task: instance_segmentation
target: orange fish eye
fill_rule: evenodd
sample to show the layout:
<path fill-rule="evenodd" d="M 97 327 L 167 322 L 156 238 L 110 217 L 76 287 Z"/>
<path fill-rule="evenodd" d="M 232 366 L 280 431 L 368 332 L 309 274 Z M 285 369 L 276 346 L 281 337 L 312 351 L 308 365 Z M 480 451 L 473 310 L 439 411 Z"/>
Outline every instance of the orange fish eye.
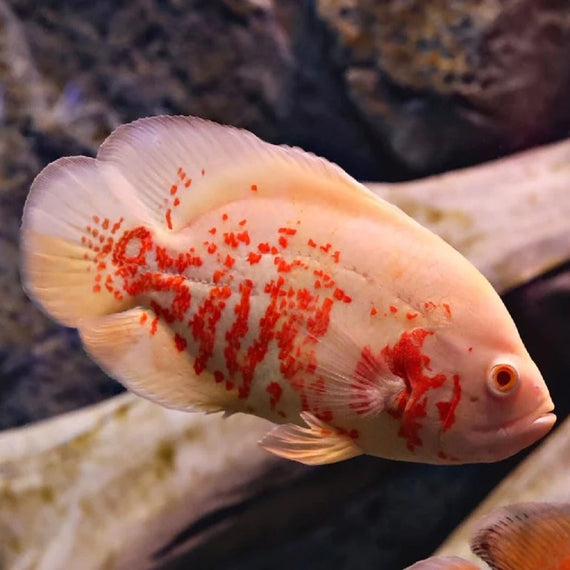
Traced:
<path fill-rule="evenodd" d="M 491 368 L 488 380 L 488 385 L 490 390 L 494 395 L 501 396 L 505 396 L 511 393 L 518 386 L 520 377 L 515 367 L 509 364 L 498 364 Z"/>

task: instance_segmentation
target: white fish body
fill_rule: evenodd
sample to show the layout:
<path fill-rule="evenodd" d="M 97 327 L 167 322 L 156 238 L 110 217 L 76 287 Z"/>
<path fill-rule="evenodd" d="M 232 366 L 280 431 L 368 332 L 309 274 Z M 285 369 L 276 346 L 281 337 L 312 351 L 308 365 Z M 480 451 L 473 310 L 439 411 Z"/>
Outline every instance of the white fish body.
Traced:
<path fill-rule="evenodd" d="M 444 463 L 497 460 L 512 454 L 544 435 L 553 424 L 552 404 L 542 377 L 528 354 L 503 303 L 483 276 L 458 252 L 389 203 L 379 199 L 335 165 L 297 149 L 269 145 L 249 133 L 193 118 L 156 116 L 121 127 L 103 144 L 97 158 L 64 158 L 48 166 L 35 180 L 25 208 L 22 231 L 23 271 L 26 289 L 54 319 L 78 329 L 89 354 L 111 375 L 142 396 L 177 409 L 254 413 L 280 424 L 261 443 L 275 454 L 308 463 L 326 463 L 364 453 L 407 460 Z"/>

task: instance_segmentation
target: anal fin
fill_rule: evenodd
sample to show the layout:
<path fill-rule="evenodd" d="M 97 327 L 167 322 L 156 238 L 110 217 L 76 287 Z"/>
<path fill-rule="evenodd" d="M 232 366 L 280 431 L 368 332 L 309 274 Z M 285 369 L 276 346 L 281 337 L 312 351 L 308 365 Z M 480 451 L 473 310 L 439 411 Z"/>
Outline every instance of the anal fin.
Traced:
<path fill-rule="evenodd" d="M 301 417 L 307 424 L 307 428 L 292 424 L 285 424 L 272 429 L 260 442 L 260 446 L 275 455 L 309 465 L 319 465 L 337 462 L 354 457 L 363 453 L 350 436 L 327 424 L 308 412 L 302 412 Z"/>
<path fill-rule="evenodd" d="M 83 342 L 88 352 L 108 374 L 142 397 L 167 407 L 187 411 L 203 411 L 208 412 L 231 411 L 235 396 L 221 384 L 216 383 L 212 374 L 205 370 L 198 376 L 194 370 L 194 359 L 187 350 L 177 347 L 174 332 L 164 323 L 158 319 L 152 310 L 139 307 L 124 312 L 81 320 L 78 327 Z"/>

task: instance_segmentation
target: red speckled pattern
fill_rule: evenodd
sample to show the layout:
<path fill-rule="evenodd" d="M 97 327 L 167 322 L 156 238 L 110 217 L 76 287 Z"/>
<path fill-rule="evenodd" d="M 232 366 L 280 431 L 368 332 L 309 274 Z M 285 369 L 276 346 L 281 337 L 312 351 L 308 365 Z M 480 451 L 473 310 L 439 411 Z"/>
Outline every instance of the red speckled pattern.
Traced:
<path fill-rule="evenodd" d="M 275 227 L 272 236 L 259 242 L 250 235 L 247 216 L 232 220 L 227 211 L 220 211 L 218 220 L 204 234 L 205 238 L 178 252 L 158 244 L 151 229 L 143 226 L 124 228 L 123 219 L 111 220 L 94 216 L 81 241 L 91 251 L 84 256 L 94 263 L 93 293 L 111 293 L 119 302 L 130 297 L 152 309 L 155 317 L 141 319 L 140 325 L 155 335 L 159 319 L 172 326 L 172 341 L 177 351 L 188 350 L 194 357 L 194 371 L 198 376 L 208 368 L 215 381 L 244 401 L 250 397 L 257 367 L 264 361 L 272 343 L 278 347 L 279 373 L 264 389 L 268 409 L 283 418 L 287 417 L 287 405 L 281 405 L 285 385 L 299 395 L 300 409 L 310 411 L 323 421 L 334 422 L 334 411 L 321 404 L 319 395 L 327 392 L 327 383 L 318 370 L 316 345 L 328 332 L 335 304 L 351 304 L 353 295 L 358 293 L 337 285 L 330 269 L 340 263 L 342 252 L 331 243 L 322 243 L 315 237 L 300 231 L 301 221 L 297 220 Z M 395 344 L 381 347 L 376 357 L 369 346 L 363 348 L 354 376 L 367 381 L 349 384 L 355 395 L 345 406 L 357 415 L 368 414 L 374 410 L 374 402 L 366 402 L 366 392 L 379 378 L 375 359 L 404 381 L 405 389 L 396 395 L 390 414 L 402 422 L 398 433 L 412 452 L 423 444 L 420 432 L 427 413 L 428 391 L 442 387 L 448 379 L 444 374 L 428 374 L 430 358 L 422 351 L 425 338 L 434 333 L 422 327 L 403 331 Z M 172 212 L 181 205 L 182 194 L 192 188 L 192 180 L 180 166 L 162 206 L 165 228 L 173 231 Z M 461 392 L 459 377 L 454 375 L 452 400 L 435 402 L 443 431 L 453 426 Z M 402 310 L 393 304 L 379 308 L 372 303 L 369 310 L 370 317 L 402 319 L 410 325 L 422 314 L 416 310 Z M 257 266 L 268 259 L 270 271 L 262 271 L 263 281 L 253 280 L 235 271 L 238 258 L 242 268 Z M 208 268 L 207 291 L 194 298 L 191 288 L 196 285 L 195 268 Z M 423 305 L 424 314 L 439 309 L 449 318 L 451 306 L 427 301 Z M 252 300 L 262 296 L 264 303 L 261 316 L 252 316 Z M 309 264 L 307 256 L 296 255 L 301 245 L 314 258 L 327 263 Z M 261 190 L 256 183 L 249 188 L 256 194 Z"/>

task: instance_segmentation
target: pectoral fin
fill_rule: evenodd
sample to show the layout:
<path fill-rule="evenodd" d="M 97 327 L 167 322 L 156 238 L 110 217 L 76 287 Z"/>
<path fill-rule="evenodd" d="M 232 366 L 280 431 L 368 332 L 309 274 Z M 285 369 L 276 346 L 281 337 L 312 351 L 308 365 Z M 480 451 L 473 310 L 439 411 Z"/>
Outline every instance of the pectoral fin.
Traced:
<path fill-rule="evenodd" d="M 261 447 L 272 453 L 281 457 L 293 460 L 309 465 L 318 465 L 337 462 L 362 454 L 362 451 L 350 436 L 327 424 L 308 412 L 302 412 L 301 417 L 306 423 L 308 427 L 303 427 L 293 424 L 287 424 L 279 426 L 270 431 L 260 442 Z"/>
<path fill-rule="evenodd" d="M 385 410 L 396 395 L 406 388 L 403 380 L 391 373 L 381 354 L 375 352 L 368 346 L 363 347 L 344 331 L 338 327 L 330 326 L 326 336 L 312 339 L 318 346 L 319 358 L 315 368 L 315 376 L 322 378 L 323 382 L 305 382 L 304 390 L 310 402 L 317 402 L 320 407 L 344 417 L 356 414 L 361 417 L 377 415 Z"/>

